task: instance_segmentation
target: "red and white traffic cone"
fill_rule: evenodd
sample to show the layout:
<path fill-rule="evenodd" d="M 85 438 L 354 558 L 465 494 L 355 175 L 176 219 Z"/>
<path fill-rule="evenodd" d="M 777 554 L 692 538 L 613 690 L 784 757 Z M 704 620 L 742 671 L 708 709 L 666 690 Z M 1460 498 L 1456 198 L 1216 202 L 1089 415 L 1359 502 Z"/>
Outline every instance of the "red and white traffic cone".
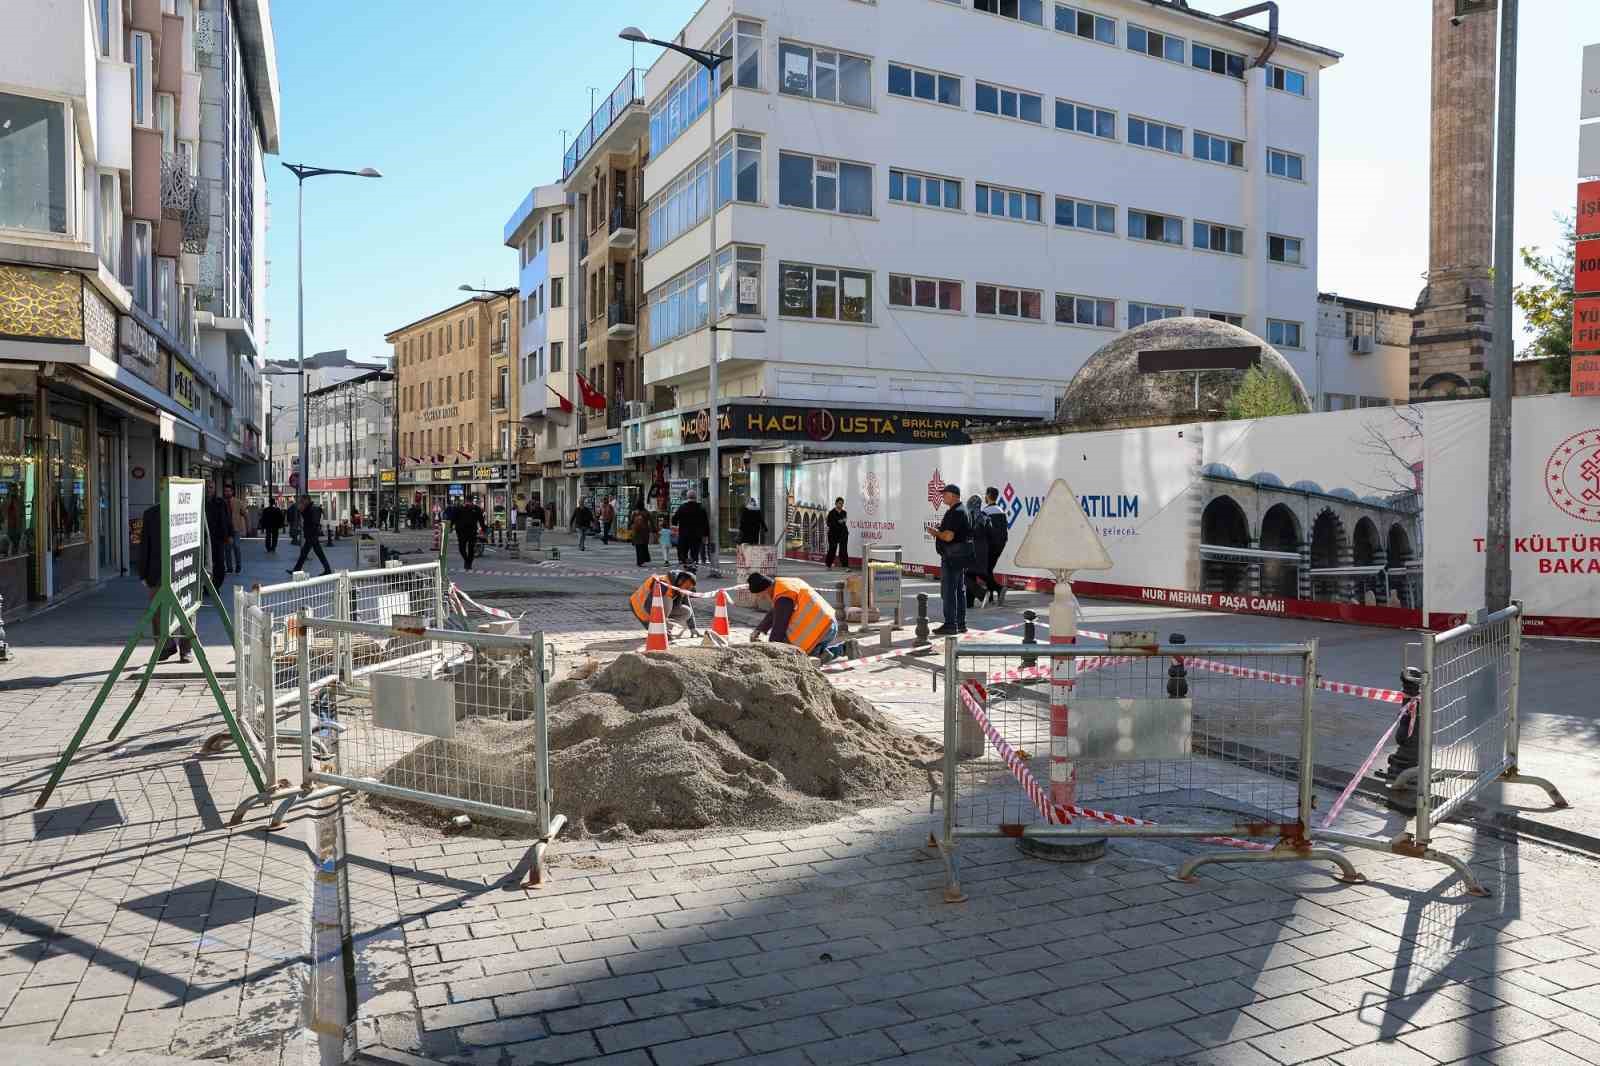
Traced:
<path fill-rule="evenodd" d="M 651 616 L 644 651 L 669 651 L 669 643 L 664 606 L 665 591 L 659 579 L 653 585 Z"/>
<path fill-rule="evenodd" d="M 714 614 L 711 631 L 715 634 L 725 639 L 730 639 L 731 635 L 728 611 L 728 598 L 726 589 L 720 589 L 716 592 L 714 604 Z"/>

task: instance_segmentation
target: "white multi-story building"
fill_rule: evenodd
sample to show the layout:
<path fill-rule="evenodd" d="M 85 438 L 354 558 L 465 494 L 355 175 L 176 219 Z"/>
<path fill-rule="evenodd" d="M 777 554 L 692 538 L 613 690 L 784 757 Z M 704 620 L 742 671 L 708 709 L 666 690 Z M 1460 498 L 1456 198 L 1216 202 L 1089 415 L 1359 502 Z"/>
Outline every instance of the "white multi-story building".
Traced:
<path fill-rule="evenodd" d="M 1161 0 L 950 0 L 809 0 L 708 0 L 674 41 L 731 55 L 712 87 L 699 64 L 664 51 L 644 77 L 651 138 L 642 212 L 645 385 L 674 387 L 686 426 L 708 402 L 708 106 L 715 104 L 720 310 L 720 395 L 729 442 L 790 438 L 813 448 L 887 446 L 881 435 L 846 433 L 835 408 L 918 415 L 1048 417 L 1065 382 L 1112 335 L 1155 318 L 1185 314 L 1224 317 L 1271 341 L 1309 383 L 1315 369 L 1319 77 L 1339 53 Z M 744 433 L 756 405 L 789 409 L 770 432 Z"/>
<path fill-rule="evenodd" d="M 1409 392 L 1410 349 L 1413 309 L 1348 298 L 1332 293 L 1319 294 L 1316 343 L 1317 361 L 1313 376 L 1303 378 L 1317 409 L 1327 411 L 1408 403 Z"/>

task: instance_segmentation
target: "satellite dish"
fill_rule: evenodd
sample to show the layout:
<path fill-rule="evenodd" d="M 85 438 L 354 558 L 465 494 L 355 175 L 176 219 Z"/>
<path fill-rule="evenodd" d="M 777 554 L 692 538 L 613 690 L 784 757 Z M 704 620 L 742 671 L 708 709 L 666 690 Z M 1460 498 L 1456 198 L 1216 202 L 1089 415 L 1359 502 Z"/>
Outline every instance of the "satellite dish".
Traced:
<path fill-rule="evenodd" d="M 1084 512 L 1076 494 L 1064 480 L 1058 478 L 1052 485 L 1014 557 L 1015 566 L 1054 571 L 1101 570 L 1112 569 L 1113 563 L 1102 542 Z"/>

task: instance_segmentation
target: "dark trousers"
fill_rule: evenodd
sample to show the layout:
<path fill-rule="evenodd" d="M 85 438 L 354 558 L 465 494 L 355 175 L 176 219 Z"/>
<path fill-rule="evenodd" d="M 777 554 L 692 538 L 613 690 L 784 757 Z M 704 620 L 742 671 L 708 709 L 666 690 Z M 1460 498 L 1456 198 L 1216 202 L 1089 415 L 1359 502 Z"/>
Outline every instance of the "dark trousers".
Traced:
<path fill-rule="evenodd" d="M 478 538 L 476 534 L 462 535 L 458 532 L 457 540 L 458 549 L 466 569 L 470 570 L 477 552 Z"/>
<path fill-rule="evenodd" d="M 828 540 L 828 547 L 825 559 L 825 566 L 832 568 L 836 550 L 837 552 L 841 567 L 848 568 L 849 564 L 847 545 L 847 535 L 836 535 L 830 534 Z"/>
<path fill-rule="evenodd" d="M 634 544 L 636 555 L 636 565 L 643 566 L 649 564 L 651 560 L 649 550 L 649 544 L 647 540 L 641 538 L 634 540 Z"/>
<path fill-rule="evenodd" d="M 220 594 L 227 570 L 226 563 L 227 554 L 226 545 L 221 537 L 214 536 L 210 538 L 211 555 L 212 585 Z"/>
<path fill-rule="evenodd" d="M 319 537 L 309 535 L 303 538 L 300 552 L 292 570 L 297 571 L 301 570 L 306 562 L 309 555 L 313 552 L 321 563 L 325 573 L 331 572 L 332 568 L 326 556 Z"/>
<path fill-rule="evenodd" d="M 278 544 L 281 528 L 273 527 L 264 530 L 265 546 L 265 550 L 270 553 L 275 552 Z"/>
<path fill-rule="evenodd" d="M 965 568 L 942 562 L 940 575 L 941 591 L 941 603 L 944 625 L 958 629 L 964 629 L 966 625 Z"/>
<path fill-rule="evenodd" d="M 698 563 L 701 559 L 701 551 L 702 541 L 698 539 L 691 540 L 680 537 L 678 545 L 678 554 L 681 565 L 686 566 L 692 563 Z"/>

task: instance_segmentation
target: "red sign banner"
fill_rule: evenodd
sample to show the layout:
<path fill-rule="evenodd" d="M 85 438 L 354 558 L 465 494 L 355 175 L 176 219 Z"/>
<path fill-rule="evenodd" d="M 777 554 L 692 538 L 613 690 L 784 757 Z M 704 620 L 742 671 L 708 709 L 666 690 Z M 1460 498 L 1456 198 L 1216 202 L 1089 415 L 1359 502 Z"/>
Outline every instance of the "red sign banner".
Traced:
<path fill-rule="evenodd" d="M 1575 226 L 1578 237 L 1600 235 L 1600 180 L 1581 182 L 1579 185 Z"/>
<path fill-rule="evenodd" d="M 1574 292 L 1578 294 L 1600 293 L 1600 240 L 1581 240 L 1577 242 L 1575 258 L 1575 279 Z"/>

